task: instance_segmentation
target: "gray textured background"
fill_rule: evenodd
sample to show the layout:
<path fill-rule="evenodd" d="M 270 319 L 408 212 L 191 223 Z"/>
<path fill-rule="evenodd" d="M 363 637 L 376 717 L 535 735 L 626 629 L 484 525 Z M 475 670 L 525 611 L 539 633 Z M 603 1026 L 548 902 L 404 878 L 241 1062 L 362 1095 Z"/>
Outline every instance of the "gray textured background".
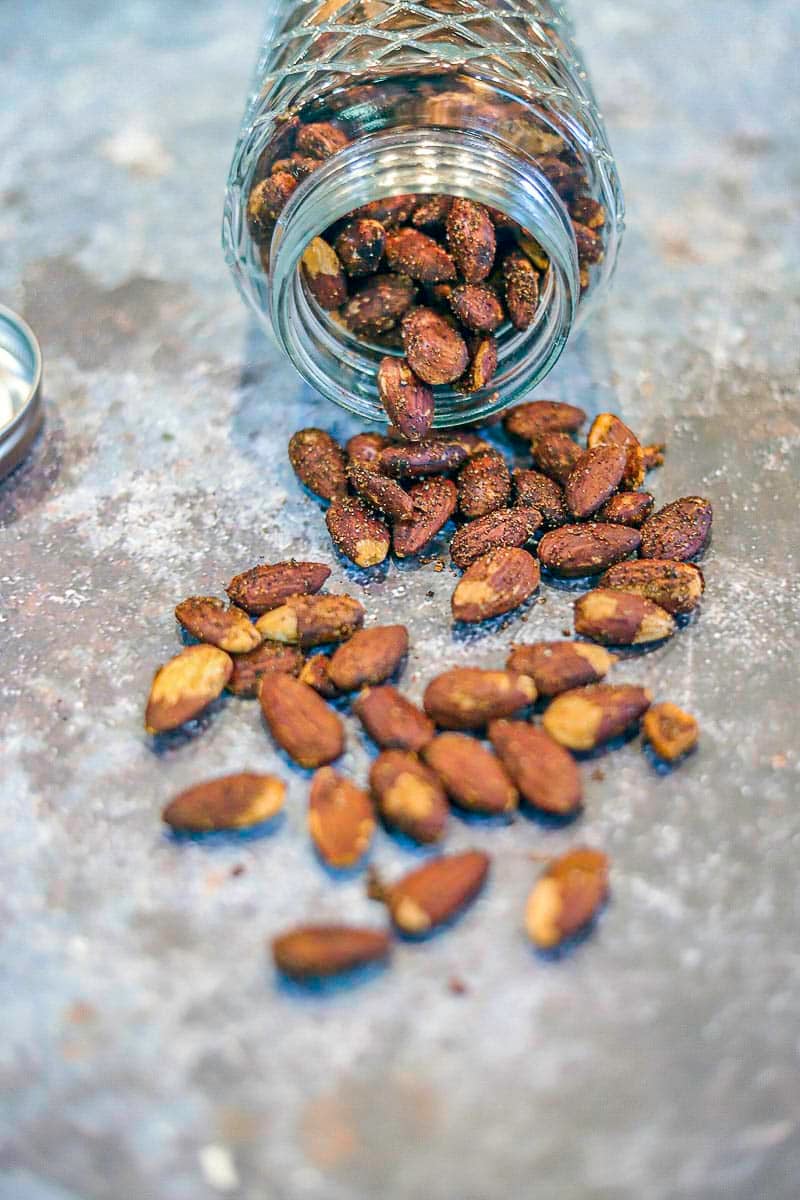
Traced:
<path fill-rule="evenodd" d="M 785 1 L 578 0 L 575 15 L 626 185 L 630 226 L 614 293 L 540 393 L 619 413 L 644 435 L 669 439 L 668 465 L 654 479 L 659 501 L 697 490 L 713 498 L 717 518 L 702 614 L 673 642 L 616 670 L 699 714 L 703 749 L 672 775 L 658 775 L 635 742 L 587 767 L 588 810 L 578 826 L 553 832 L 522 818 L 506 829 L 455 825 L 450 847 L 481 843 L 495 854 L 491 886 L 461 924 L 425 947 L 400 946 L 392 970 L 359 989 L 304 1000 L 276 987 L 263 952 L 266 937 L 298 918 L 325 915 L 380 920 L 358 877 L 334 883 L 314 861 L 302 829 L 305 781 L 274 756 L 253 704 L 229 700 L 192 737 L 180 735 L 158 755 L 143 735 L 140 716 L 152 669 L 178 646 L 170 608 L 187 593 L 216 591 L 236 569 L 296 552 L 331 558 L 319 510 L 301 498 L 284 460 L 287 433 L 312 419 L 349 433 L 348 420 L 316 403 L 251 325 L 226 272 L 217 242 L 223 183 L 259 35 L 260 4 L 243 0 L 3 1 L 0 12 L 0 299 L 24 312 L 40 335 L 46 360 L 47 429 L 28 465 L 0 487 L 2 790 L 0 860 L 0 1196 L 5 1200 L 282 1200 L 503 1200 L 534 1195 L 542 1200 L 789 1200 L 797 1195 L 800 1154 L 797 745 L 798 223 L 800 96 L 797 87 L 798 7 Z M 500 662 L 511 636 L 557 636 L 567 618 L 570 594 L 553 590 L 507 631 L 454 641 L 445 614 L 453 577 L 407 566 L 358 582 L 337 565 L 333 582 L 363 590 L 372 620 L 414 613 L 413 650 L 404 680 L 416 696 L 432 664 Z M 524 945 L 519 919 L 539 854 L 581 838 L 606 847 L 614 857 L 613 898 L 595 936 L 559 964 L 540 963 Z M 159 808 L 177 788 L 213 773 L 250 766 L 293 775 L 288 816 L 280 832 L 264 840 L 176 846 L 161 834 Z M 409 861 L 408 853 L 380 834 L 372 857 L 391 874 Z M 346 766 L 363 773 L 366 754 L 354 729 Z M 447 990 L 452 975 L 467 984 L 465 996 Z"/>

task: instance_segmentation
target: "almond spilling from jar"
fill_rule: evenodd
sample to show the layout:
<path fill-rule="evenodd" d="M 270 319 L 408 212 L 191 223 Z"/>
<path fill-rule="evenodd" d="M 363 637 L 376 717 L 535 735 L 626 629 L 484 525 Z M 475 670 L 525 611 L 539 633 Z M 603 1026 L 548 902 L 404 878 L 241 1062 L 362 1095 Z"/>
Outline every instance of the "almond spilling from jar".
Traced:
<path fill-rule="evenodd" d="M 468 456 L 468 452 L 458 440 L 430 439 L 422 442 L 388 446 L 380 455 L 380 469 L 387 475 L 397 478 L 418 478 L 449 473 L 461 466 Z"/>
<path fill-rule="evenodd" d="M 465 340 L 451 322 L 430 308 L 418 307 L 407 313 L 402 322 L 402 337 L 408 363 L 415 375 L 430 385 L 450 384 L 463 375 L 469 363 L 469 354 Z"/>
<path fill-rule="evenodd" d="M 308 827 L 311 838 L 320 856 L 327 865 L 335 869 L 348 869 L 358 863 L 368 850 L 374 833 L 376 824 L 371 800 L 368 794 L 327 765 L 314 772 L 309 796 Z"/>
<path fill-rule="evenodd" d="M 577 765 L 569 753 L 544 731 L 526 722 L 500 719 L 490 722 L 488 732 L 489 738 L 505 768 L 525 803 L 546 812 L 564 816 L 572 814 L 581 808 L 583 801 L 581 780 Z"/>
<path fill-rule="evenodd" d="M 517 790 L 496 756 L 474 738 L 464 733 L 441 733 L 424 748 L 423 755 L 425 762 L 438 776 L 451 799 L 459 806 L 471 812 L 495 816 L 511 813 L 517 806 L 518 798 Z"/>
<path fill-rule="evenodd" d="M 218 647 L 231 654 L 245 653 L 254 649 L 260 645 L 262 638 L 255 626 L 241 609 L 234 607 L 226 608 L 222 601 L 214 597 L 190 597 L 176 606 L 175 613 L 176 619 L 187 632 L 201 641 Z"/>
<path fill-rule="evenodd" d="M 372 627 L 356 632 L 351 639 L 337 649 L 330 660 L 328 674 L 335 687 L 344 692 L 353 691 L 363 686 L 380 684 L 395 673 L 408 650 L 409 639 L 406 627 L 402 625 Z"/>
<path fill-rule="evenodd" d="M 581 449 L 568 433 L 553 430 L 536 436 L 531 445 L 531 453 L 534 465 L 541 472 L 563 486 L 565 486 L 582 453 Z"/>
<path fill-rule="evenodd" d="M 364 689 L 353 704 L 353 711 L 370 737 L 383 749 L 393 748 L 418 752 L 432 739 L 435 733 L 434 723 L 429 717 L 391 685 Z"/>
<path fill-rule="evenodd" d="M 441 530 L 454 513 L 457 501 L 456 485 L 448 479 L 432 478 L 411 486 L 408 493 L 413 506 L 413 515 L 410 519 L 397 521 L 393 529 L 393 547 L 395 555 L 401 559 L 421 552 Z"/>
<path fill-rule="evenodd" d="M 563 746 L 576 751 L 590 751 L 624 733 L 642 717 L 651 703 L 651 694 L 647 689 L 631 684 L 610 685 L 596 684 L 562 693 L 555 698 L 545 712 L 543 722 L 545 731 Z"/>
<path fill-rule="evenodd" d="M 414 507 L 412 499 L 397 481 L 370 468 L 361 463 L 356 463 L 347 468 L 351 484 L 361 497 L 386 515 L 395 520 L 410 519 L 414 514 Z"/>
<path fill-rule="evenodd" d="M 285 796 L 285 783 L 275 776 L 244 772 L 210 780 L 190 787 L 178 795 L 163 809 L 162 820 L 175 831 L 196 833 L 248 829 L 271 820 L 283 807 Z"/>
<path fill-rule="evenodd" d="M 471 348 L 469 365 L 464 373 L 455 383 L 455 388 L 466 394 L 471 394 L 487 386 L 493 378 L 496 372 L 498 361 L 498 347 L 495 338 L 489 334 L 470 339 Z"/>
<path fill-rule="evenodd" d="M 473 730 L 481 728 L 494 718 L 510 716 L 533 703 L 536 698 L 536 690 L 531 678 L 508 671 L 461 667 L 449 670 L 434 678 L 427 686 L 423 700 L 423 706 L 428 715 L 442 728 L 460 730 Z"/>
<path fill-rule="evenodd" d="M 233 577 L 227 586 L 226 591 L 231 601 L 250 614 L 258 616 L 281 605 L 290 596 L 302 594 L 313 594 L 319 591 L 330 575 L 330 569 L 322 563 L 289 561 L 273 564 L 261 564 Z"/>
<path fill-rule="evenodd" d="M 271 945 L 275 966 L 286 977 L 301 982 L 338 976 L 375 964 L 385 962 L 390 954 L 391 947 L 389 935 L 383 931 L 342 925 L 308 925 L 297 927 L 277 937 Z"/>
<path fill-rule="evenodd" d="M 565 494 L 568 508 L 575 519 L 584 519 L 595 513 L 614 493 L 620 485 L 627 464 L 627 451 L 623 446 L 601 445 L 587 450 L 578 458 L 565 484 Z"/>
<path fill-rule="evenodd" d="M 503 322 L 505 316 L 502 304 L 493 288 L 487 285 L 466 283 L 451 288 L 447 300 L 453 313 L 462 326 L 474 332 L 488 334 L 494 333 Z"/>
<path fill-rule="evenodd" d="M 552 432 L 572 433 L 580 429 L 586 419 L 586 412 L 580 407 L 556 401 L 537 400 L 523 403 L 515 406 L 508 410 L 503 419 L 504 427 L 509 434 L 532 442 L 545 433 Z"/>
<path fill-rule="evenodd" d="M 694 564 L 653 558 L 619 563 L 604 573 L 599 581 L 600 587 L 617 589 L 642 595 L 672 614 L 683 614 L 691 612 L 699 602 L 705 587 L 702 571 Z"/>
<path fill-rule="evenodd" d="M 709 501 L 700 497 L 692 496 L 682 498 L 667 505 L 649 518 L 642 527 L 641 557 L 645 559 L 666 559 L 684 561 L 692 558 L 705 548 L 710 534 L 712 522 L 712 507 Z"/>
<path fill-rule="evenodd" d="M 347 302 L 342 311 L 342 317 L 347 327 L 356 334 L 367 337 L 373 337 L 392 330 L 412 305 L 416 295 L 416 287 L 407 277 L 395 275 L 380 275 L 372 278 Z"/>
<path fill-rule="evenodd" d="M 640 595 L 616 590 L 599 588 L 589 592 L 576 600 L 574 621 L 576 632 L 597 642 L 610 645 L 638 645 L 652 643 L 672 636 L 676 631 L 675 621 L 671 615 L 650 600 Z"/>
<path fill-rule="evenodd" d="M 510 612 L 525 602 L 538 588 L 540 575 L 538 563 L 527 551 L 517 548 L 497 548 L 476 559 L 467 570 L 454 591 L 451 604 L 454 621 L 475 623 Z"/>
<path fill-rule="evenodd" d="M 522 547 L 531 539 L 542 523 L 541 515 L 537 509 L 516 507 L 493 511 L 462 526 L 453 537 L 450 548 L 451 560 L 459 567 L 463 569 L 491 550 L 503 547 Z"/>
<path fill-rule="evenodd" d="M 344 748 L 344 728 L 339 717 L 312 688 L 288 675 L 275 673 L 263 676 L 259 694 L 262 712 L 274 741 L 299 765 L 306 768 L 315 768 L 328 764 L 340 756 Z"/>
<path fill-rule="evenodd" d="M 525 913 L 525 929 L 530 940 L 541 950 L 552 950 L 587 927 L 600 910 L 608 895 L 608 859 L 602 852 L 583 847 L 572 850 L 551 862 L 536 884 L 528 897 Z"/>
<path fill-rule="evenodd" d="M 494 264 L 496 245 L 495 229 L 487 210 L 481 205 L 465 198 L 453 198 L 446 220 L 446 232 L 449 251 L 464 280 L 469 284 L 479 284 L 488 277 Z"/>
<path fill-rule="evenodd" d="M 478 518 L 508 505 L 511 492 L 511 478 L 504 457 L 497 451 L 490 449 L 476 454 L 466 462 L 459 473 L 458 481 L 459 509 L 464 516 L 470 519 Z"/>
<path fill-rule="evenodd" d="M 303 484 L 322 499 L 329 500 L 345 496 L 347 492 L 346 463 L 343 450 L 327 432 L 313 427 L 297 431 L 290 440 L 288 450 L 290 462 L 297 476 Z"/>
<path fill-rule="evenodd" d="M 556 577 L 574 578 L 597 574 L 626 558 L 638 548 L 641 542 L 641 536 L 638 530 L 625 526 L 591 522 L 583 525 L 566 526 L 550 531 L 543 536 L 537 548 L 540 564 Z"/>
<path fill-rule="evenodd" d="M 690 714 L 670 702 L 662 702 L 651 706 L 644 717 L 642 727 L 644 736 L 658 756 L 668 762 L 674 762 L 693 750 L 699 740 L 699 728 L 697 720 Z"/>
<path fill-rule="evenodd" d="M 514 646 L 506 664 L 507 669 L 531 677 L 540 696 L 551 697 L 571 689 L 597 682 L 602 679 L 616 661 L 616 657 L 600 646 L 565 641 L 561 642 L 541 642 Z"/>
<path fill-rule="evenodd" d="M 570 520 L 563 488 L 554 480 L 538 471 L 527 469 L 516 469 L 513 473 L 513 480 L 516 505 L 536 508 L 541 514 L 545 528 L 555 528 L 565 524 Z"/>
<path fill-rule="evenodd" d="M 342 694 L 330 678 L 329 671 L 330 658 L 324 652 L 310 656 L 303 665 L 298 677 L 300 681 L 310 687 L 326 700 L 335 700 Z"/>
<path fill-rule="evenodd" d="M 475 898 L 485 882 L 489 867 L 489 857 L 476 849 L 461 853 L 437 858 L 410 872 L 384 892 L 393 924 L 403 933 L 410 936 L 424 936 L 453 919 Z"/>
<path fill-rule="evenodd" d="M 348 299 L 347 284 L 341 262 L 335 250 L 321 237 L 316 237 L 309 243 L 301 258 L 302 272 L 308 289 L 321 308 L 327 311 L 338 310 Z"/>
<path fill-rule="evenodd" d="M 336 238 L 335 249 L 342 266 L 348 275 L 355 277 L 373 274 L 377 271 L 384 253 L 386 234 L 384 226 L 376 220 L 367 218 L 357 218 L 347 223 Z"/>
<path fill-rule="evenodd" d="M 297 676 L 303 665 L 303 657 L 300 651 L 294 646 L 265 641 L 259 647 L 245 654 L 238 654 L 233 657 L 233 669 L 226 687 L 229 692 L 240 697 L 253 698 L 257 697 L 261 680 L 265 674 L 275 671 Z"/>
<path fill-rule="evenodd" d="M 379 363 L 377 379 L 380 400 L 390 420 L 405 438 L 411 441 L 419 441 L 426 435 L 432 424 L 434 413 L 434 400 L 432 390 L 417 377 L 404 359 L 386 356 Z"/>
<path fill-rule="evenodd" d="M 502 265 L 506 309 L 512 324 L 516 330 L 526 330 L 533 322 L 538 311 L 540 291 L 538 274 L 530 260 L 519 251 L 515 250 L 505 256 Z"/>
<path fill-rule="evenodd" d="M 248 228 L 254 241 L 261 246 L 267 246 L 272 236 L 276 222 L 298 184 L 294 175 L 284 171 L 275 173 L 260 181 L 250 192 L 247 207 Z"/>
<path fill-rule="evenodd" d="M 145 730 L 152 734 L 174 730 L 196 717 L 223 692 L 233 670 L 233 662 L 228 654 L 214 646 L 202 644 L 188 647 L 157 670 L 154 677 L 145 713 Z"/>
<path fill-rule="evenodd" d="M 370 785 L 381 817 L 389 827 L 397 830 L 419 843 L 430 843 L 440 840 L 444 835 L 449 818 L 449 808 L 443 788 L 436 775 L 412 753 L 398 749 L 389 749 L 380 753 L 374 761 L 370 771 Z"/>
<path fill-rule="evenodd" d="M 639 528 L 651 514 L 654 506 L 654 497 L 646 492 L 628 491 L 614 495 L 597 511 L 596 515 L 598 520 L 605 523 L 620 524 Z"/>
<path fill-rule="evenodd" d="M 380 564 L 387 557 L 391 543 L 391 535 L 388 527 L 357 498 L 347 497 L 334 500 L 326 512 L 326 524 L 332 540 L 338 551 L 362 568 L 367 568 Z"/>
<path fill-rule="evenodd" d="M 328 643 L 344 641 L 363 625 L 364 608 L 358 601 L 347 595 L 323 595 L 314 596 L 299 595 L 288 597 L 284 604 L 264 614 L 255 624 L 259 631 L 266 639 L 283 643 L 297 644 L 306 649 Z"/>

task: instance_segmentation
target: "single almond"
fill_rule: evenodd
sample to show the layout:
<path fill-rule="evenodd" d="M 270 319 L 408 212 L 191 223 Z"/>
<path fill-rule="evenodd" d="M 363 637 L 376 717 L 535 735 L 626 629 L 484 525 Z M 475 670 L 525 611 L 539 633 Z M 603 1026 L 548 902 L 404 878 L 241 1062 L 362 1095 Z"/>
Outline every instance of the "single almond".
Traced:
<path fill-rule="evenodd" d="M 545 950 L 553 949 L 588 926 L 604 903 L 608 893 L 608 858 L 603 852 L 581 847 L 572 850 L 551 862 L 535 885 L 528 898 L 525 913 L 525 929 L 530 940 L 539 948 Z"/>
<path fill-rule="evenodd" d="M 339 774 L 332 767 L 326 766 L 316 771 L 312 781 L 309 797 L 308 820 L 309 833 L 320 856 L 326 864 L 336 869 L 352 868 L 364 855 L 370 846 L 376 825 L 372 803 L 367 793 Z"/>
<path fill-rule="evenodd" d="M 387 229 L 406 224 L 417 206 L 419 198 L 414 194 L 403 194 L 390 197 L 382 198 L 369 202 L 361 206 L 355 211 L 354 216 L 365 217 L 380 221 Z"/>
<path fill-rule="evenodd" d="M 338 443 L 325 431 L 314 428 L 306 428 L 295 433 L 290 440 L 288 450 L 290 462 L 298 478 L 310 490 L 325 500 L 331 500 L 346 495 L 347 487 L 345 455 Z"/>
<path fill-rule="evenodd" d="M 671 615 L 650 600 L 640 595 L 617 590 L 597 588 L 575 600 L 575 628 L 576 632 L 599 643 L 613 645 L 635 645 L 651 643 L 670 637 L 676 632 L 675 621 Z"/>
<path fill-rule="evenodd" d="M 592 515 L 610 498 L 620 485 L 627 464 L 627 452 L 624 447 L 612 445 L 601 445 L 586 450 L 577 460 L 566 482 L 564 490 L 568 508 L 575 519 L 584 519 Z"/>
<path fill-rule="evenodd" d="M 211 645 L 201 644 L 188 647 L 158 669 L 154 677 L 145 713 L 145 730 L 152 734 L 176 729 L 197 716 L 222 693 L 233 671 L 233 661 L 225 651 Z"/>
<path fill-rule="evenodd" d="M 482 335 L 470 339 L 470 353 L 469 364 L 463 375 L 455 382 L 454 386 L 457 390 L 466 394 L 470 394 L 487 387 L 495 375 L 498 363 L 498 345 L 495 338 L 491 335 Z"/>
<path fill-rule="evenodd" d="M 597 574 L 626 558 L 640 546 L 641 538 L 639 531 L 626 526 L 589 522 L 585 524 L 561 527 L 546 533 L 539 542 L 538 555 L 541 565 L 557 577 L 574 578 Z"/>
<path fill-rule="evenodd" d="M 250 192 L 247 205 L 247 218 L 248 228 L 253 239 L 259 246 L 268 247 L 277 220 L 298 185 L 297 179 L 289 172 L 283 171 L 274 173 L 257 183 Z"/>
<path fill-rule="evenodd" d="M 434 737 L 435 729 L 433 721 L 415 705 L 390 685 L 364 689 L 353 704 L 353 711 L 371 738 L 383 749 L 395 748 L 418 752 Z"/>
<path fill-rule="evenodd" d="M 543 730 L 526 722 L 500 719 L 490 722 L 488 736 L 507 772 L 527 804 L 547 812 L 563 816 L 572 814 L 582 807 L 583 800 L 580 773 L 574 760 L 568 752 Z"/>
<path fill-rule="evenodd" d="M 264 638 L 277 642 L 300 645 L 304 649 L 328 643 L 344 641 L 363 625 L 364 608 L 358 601 L 347 595 L 323 595 L 312 596 L 297 595 L 288 597 L 283 605 L 271 610 L 258 619 L 255 625 Z"/>
<path fill-rule="evenodd" d="M 662 702 L 651 706 L 643 718 L 642 727 L 644 736 L 658 756 L 668 762 L 674 762 L 690 752 L 697 744 L 699 737 L 699 728 L 697 720 L 691 715 L 672 703 Z"/>
<path fill-rule="evenodd" d="M 348 145 L 350 139 L 344 131 L 333 123 L 325 121 L 301 125 L 298 131 L 296 141 L 296 149 L 306 154 L 322 160 L 327 159 Z"/>
<path fill-rule="evenodd" d="M 344 692 L 353 691 L 363 686 L 380 684 L 395 673 L 408 650 L 408 632 L 404 625 L 378 626 L 360 630 L 334 652 L 328 666 L 328 674 L 335 687 Z"/>
<path fill-rule="evenodd" d="M 643 716 L 651 701 L 651 694 L 647 689 L 631 684 L 595 684 L 562 693 L 553 700 L 545 712 L 543 722 L 545 731 L 563 746 L 576 751 L 590 751 L 624 733 Z"/>
<path fill-rule="evenodd" d="M 570 433 L 578 431 L 586 420 L 586 413 L 581 407 L 555 401 L 536 400 L 519 404 L 509 409 L 503 417 L 503 424 L 508 433 L 531 442 L 546 432 L 559 432 Z"/>
<path fill-rule="evenodd" d="M 416 376 L 429 385 L 450 384 L 464 374 L 469 362 L 469 353 L 463 337 L 450 321 L 430 308 L 418 307 L 408 312 L 402 322 L 402 336 L 408 364 Z"/>
<path fill-rule="evenodd" d="M 444 835 L 449 817 L 449 809 L 444 791 L 438 777 L 411 752 L 398 749 L 389 749 L 381 752 L 373 762 L 370 772 L 370 786 L 380 814 L 386 824 L 420 843 L 429 843 L 440 840 Z"/>
<path fill-rule="evenodd" d="M 537 435 L 531 444 L 531 453 L 534 465 L 542 473 L 564 486 L 582 453 L 581 449 L 568 433 L 554 430 Z"/>
<path fill-rule="evenodd" d="M 162 820 L 175 831 L 201 833 L 214 831 L 247 829 L 270 820 L 283 808 L 286 786 L 277 776 L 244 772 L 210 780 L 190 787 L 178 795 L 163 809 Z"/>
<path fill-rule="evenodd" d="M 379 930 L 341 925 L 307 925 L 297 927 L 277 937 L 272 944 L 272 952 L 276 968 L 288 978 L 302 982 L 333 977 L 388 960 L 392 946 L 388 934 Z"/>
<path fill-rule="evenodd" d="M 517 807 L 518 797 L 517 790 L 499 760 L 476 739 L 465 734 L 453 732 L 439 734 L 424 748 L 423 757 L 428 766 L 436 773 L 451 799 L 461 807 L 469 811 L 489 815 L 507 814 Z"/>
<path fill-rule="evenodd" d="M 648 493 L 637 491 L 625 491 L 612 496 L 596 513 L 597 519 L 602 522 L 640 527 L 652 512 L 654 505 L 654 497 Z"/>
<path fill-rule="evenodd" d="M 356 463 L 349 466 L 348 473 L 351 483 L 360 496 L 386 515 L 395 520 L 411 519 L 414 514 L 413 501 L 397 481 L 361 463 Z"/>
<path fill-rule="evenodd" d="M 483 852 L 471 850 L 463 853 L 439 857 L 411 871 L 388 889 L 386 899 L 393 924 L 403 933 L 410 936 L 423 936 L 451 920 L 475 898 L 485 882 L 489 867 L 489 857 Z"/>
<path fill-rule="evenodd" d="M 488 277 L 494 264 L 496 245 L 495 228 L 488 212 L 484 206 L 466 198 L 456 197 L 452 201 L 446 220 L 447 245 L 453 259 L 464 280 L 469 284 L 479 284 Z"/>
<path fill-rule="evenodd" d="M 417 377 L 405 359 L 387 356 L 381 360 L 378 368 L 377 381 L 380 400 L 390 420 L 407 440 L 419 441 L 428 433 L 434 417 L 434 400 L 432 390 Z"/>
<path fill-rule="evenodd" d="M 451 605 L 454 620 L 471 623 L 479 622 L 511 611 L 525 602 L 539 587 L 540 574 L 537 560 L 525 550 L 517 548 L 497 548 L 478 558 L 471 564 L 458 584 L 452 596 Z"/>
<path fill-rule="evenodd" d="M 533 703 L 536 698 L 535 686 L 529 677 L 504 670 L 488 670 L 477 668 L 462 667 L 449 670 L 439 675 L 428 684 L 423 699 L 424 710 L 442 728 L 460 730 L 480 729 L 494 718 L 510 716 Z"/>
<path fill-rule="evenodd" d="M 227 586 L 226 591 L 231 601 L 247 612 L 257 616 L 281 605 L 289 596 L 301 594 L 313 594 L 319 591 L 330 575 L 330 568 L 323 563 L 289 561 L 272 564 L 261 564 L 233 577 Z"/>
<path fill-rule="evenodd" d="M 540 642 L 514 646 L 506 664 L 508 670 L 520 673 L 531 677 L 540 696 L 552 697 L 564 691 L 597 682 L 604 677 L 617 658 L 600 646 L 565 641 L 561 642 Z"/>
<path fill-rule="evenodd" d="M 222 601 L 214 597 L 191 597 L 178 604 L 175 610 L 176 619 L 186 631 L 202 642 L 215 646 L 231 654 L 246 653 L 261 645 L 262 637 L 247 615 L 239 607 L 226 608 Z"/>
<path fill-rule="evenodd" d="M 394 328 L 413 303 L 416 295 L 416 288 L 409 278 L 397 275 L 379 275 L 373 277 L 352 296 L 341 312 L 346 326 L 358 335 L 372 337 L 388 332 Z"/>
<path fill-rule="evenodd" d="M 467 461 L 459 472 L 458 481 L 459 508 L 462 514 L 469 519 L 480 517 L 508 505 L 511 492 L 511 477 L 504 458 L 498 451 L 490 449 L 476 454 Z"/>
<path fill-rule="evenodd" d="M 413 485 L 407 492 L 413 505 L 413 516 L 406 520 L 395 521 L 393 532 L 393 549 L 397 558 L 403 558 L 420 553 L 441 530 L 454 513 L 457 501 L 457 488 L 450 479 L 432 478 Z"/>
<path fill-rule="evenodd" d="M 380 564 L 387 556 L 391 542 L 391 535 L 388 527 L 365 506 L 361 500 L 352 497 L 334 499 L 326 512 L 326 525 L 337 550 L 359 567 L 366 568 Z"/>
<path fill-rule="evenodd" d="M 388 446 L 380 455 L 380 469 L 389 476 L 397 478 L 419 478 L 444 474 L 454 471 L 468 458 L 468 452 L 458 440 L 430 439 L 422 442 Z"/>
<path fill-rule="evenodd" d="M 310 292 L 322 309 L 332 311 L 341 307 L 348 299 L 347 283 L 340 259 L 335 250 L 322 237 L 315 237 L 309 243 L 301 258 L 303 277 Z"/>
<path fill-rule="evenodd" d="M 526 469 L 516 469 L 513 473 L 513 480 L 516 505 L 536 508 L 542 515 L 543 523 L 546 528 L 554 528 L 566 524 L 570 519 L 563 488 L 554 480 L 538 471 Z"/>
<path fill-rule="evenodd" d="M 447 301 L 452 311 L 460 323 L 468 329 L 478 333 L 494 333 L 503 322 L 505 316 L 502 304 L 493 288 L 485 284 L 464 283 L 451 288 L 447 297 Z"/>
<path fill-rule="evenodd" d="M 336 238 L 335 249 L 342 266 L 348 275 L 356 277 L 372 274 L 378 270 L 384 253 L 386 234 L 384 226 L 379 222 L 373 219 L 361 217 L 347 223 Z"/>
<path fill-rule="evenodd" d="M 521 251 L 515 250 L 507 254 L 503 260 L 502 269 L 506 309 L 512 324 L 516 330 L 525 330 L 533 323 L 538 311 L 540 295 L 539 276 L 531 261 Z"/>
<path fill-rule="evenodd" d="M 259 696 L 263 714 L 275 742 L 301 767 L 314 768 L 328 764 L 340 756 L 344 748 L 344 728 L 339 717 L 312 688 L 288 675 L 275 673 L 263 676 Z"/>
<path fill-rule="evenodd" d="M 432 238 L 419 230 L 411 228 L 402 228 L 386 234 L 385 248 L 387 261 L 391 270 L 418 282 L 434 283 L 455 279 L 456 269 L 451 255 Z"/>
<path fill-rule="evenodd" d="M 303 657 L 300 651 L 294 646 L 269 641 L 265 641 L 255 649 L 245 654 L 238 654 L 233 657 L 233 669 L 225 689 L 237 696 L 251 698 L 257 697 L 263 675 L 275 671 L 297 676 L 303 665 Z"/>
<path fill-rule="evenodd" d="M 496 510 L 474 520 L 461 527 L 453 537 L 450 548 L 452 561 L 463 569 L 491 550 L 502 547 L 522 547 L 531 539 L 542 523 L 541 515 L 537 509 L 516 507 Z"/>
<path fill-rule="evenodd" d="M 711 532 L 712 520 L 712 507 L 709 501 L 701 497 L 691 496 L 679 499 L 665 506 L 645 521 L 641 531 L 641 558 L 646 559 L 665 559 L 684 561 L 692 558 L 704 550 Z"/>
<path fill-rule="evenodd" d="M 600 586 L 606 588 L 617 588 L 627 592 L 635 592 L 648 598 L 672 614 L 682 614 L 690 612 L 697 606 L 703 593 L 705 584 L 702 572 L 695 564 L 653 558 L 620 563 L 612 567 L 603 574 L 599 581 Z"/>

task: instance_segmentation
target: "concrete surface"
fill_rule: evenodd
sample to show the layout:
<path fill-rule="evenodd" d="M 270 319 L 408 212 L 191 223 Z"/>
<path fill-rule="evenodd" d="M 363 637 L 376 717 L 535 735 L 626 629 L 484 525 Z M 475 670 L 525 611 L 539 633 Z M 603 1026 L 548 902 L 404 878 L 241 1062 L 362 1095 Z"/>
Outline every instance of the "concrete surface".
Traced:
<path fill-rule="evenodd" d="M 336 883 L 315 862 L 302 829 L 306 780 L 274 755 L 252 704 L 228 700 L 196 730 L 155 749 L 141 731 L 142 706 L 152 672 L 179 644 L 170 609 L 185 594 L 218 591 L 235 570 L 300 551 L 332 561 L 319 510 L 300 495 L 284 459 L 288 432 L 313 420 L 349 433 L 348 420 L 316 403 L 251 326 L 224 268 L 218 237 L 224 178 L 257 45 L 261 5 L 243 0 L 7 1 L 0 8 L 0 299 L 23 311 L 40 335 L 46 360 L 47 428 L 28 464 L 0 487 L 1 706 L 0 1195 L 5 1200 L 413 1200 L 791 1200 L 800 1170 L 797 737 L 798 227 L 800 96 L 796 87 L 797 6 L 783 2 L 577 1 L 574 12 L 626 185 L 630 226 L 614 293 L 541 393 L 617 412 L 647 436 L 669 439 L 669 462 L 654 479 L 659 501 L 695 491 L 712 497 L 717 516 L 703 612 L 671 643 L 616 670 L 695 711 L 703 726 L 702 750 L 672 774 L 659 774 L 634 742 L 586 767 L 588 808 L 578 825 L 553 831 L 523 818 L 507 828 L 456 825 L 449 846 L 484 845 L 495 855 L 491 885 L 460 925 L 423 947 L 399 945 L 392 969 L 358 988 L 304 999 L 276 986 L 263 951 L 266 938 L 294 920 L 322 915 L 380 921 L 358 875 Z M 446 617 L 451 574 L 406 566 L 360 580 L 337 565 L 332 582 L 363 591 L 372 621 L 414 612 L 413 648 L 404 683 L 417 696 L 433 664 L 500 662 L 511 637 L 557 636 L 568 617 L 570 592 L 545 589 L 547 602 L 482 637 L 453 638 Z M 538 866 L 530 859 L 581 839 L 613 854 L 613 899 L 594 936 L 557 964 L 536 960 L 521 939 L 521 907 Z M 187 782 L 245 766 L 277 769 L 292 782 L 288 816 L 279 832 L 259 840 L 176 845 L 159 828 L 161 804 Z M 391 875 L 411 861 L 407 851 L 380 834 L 372 858 Z M 366 752 L 351 723 L 347 768 L 363 774 Z"/>

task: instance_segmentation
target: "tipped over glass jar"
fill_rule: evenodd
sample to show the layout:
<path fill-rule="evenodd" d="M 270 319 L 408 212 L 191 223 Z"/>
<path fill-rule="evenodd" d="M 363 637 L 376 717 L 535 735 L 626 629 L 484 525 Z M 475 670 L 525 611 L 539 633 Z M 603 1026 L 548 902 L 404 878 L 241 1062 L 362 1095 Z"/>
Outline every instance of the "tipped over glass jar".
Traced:
<path fill-rule="evenodd" d="M 392 406 L 432 409 L 426 419 L 441 428 L 484 419 L 525 395 L 544 378 L 612 275 L 623 228 L 623 202 L 615 164 L 564 6 L 544 0 L 272 0 L 254 85 L 232 161 L 223 224 L 225 254 L 242 293 L 305 379 L 326 397 L 369 420 L 397 418 Z"/>

